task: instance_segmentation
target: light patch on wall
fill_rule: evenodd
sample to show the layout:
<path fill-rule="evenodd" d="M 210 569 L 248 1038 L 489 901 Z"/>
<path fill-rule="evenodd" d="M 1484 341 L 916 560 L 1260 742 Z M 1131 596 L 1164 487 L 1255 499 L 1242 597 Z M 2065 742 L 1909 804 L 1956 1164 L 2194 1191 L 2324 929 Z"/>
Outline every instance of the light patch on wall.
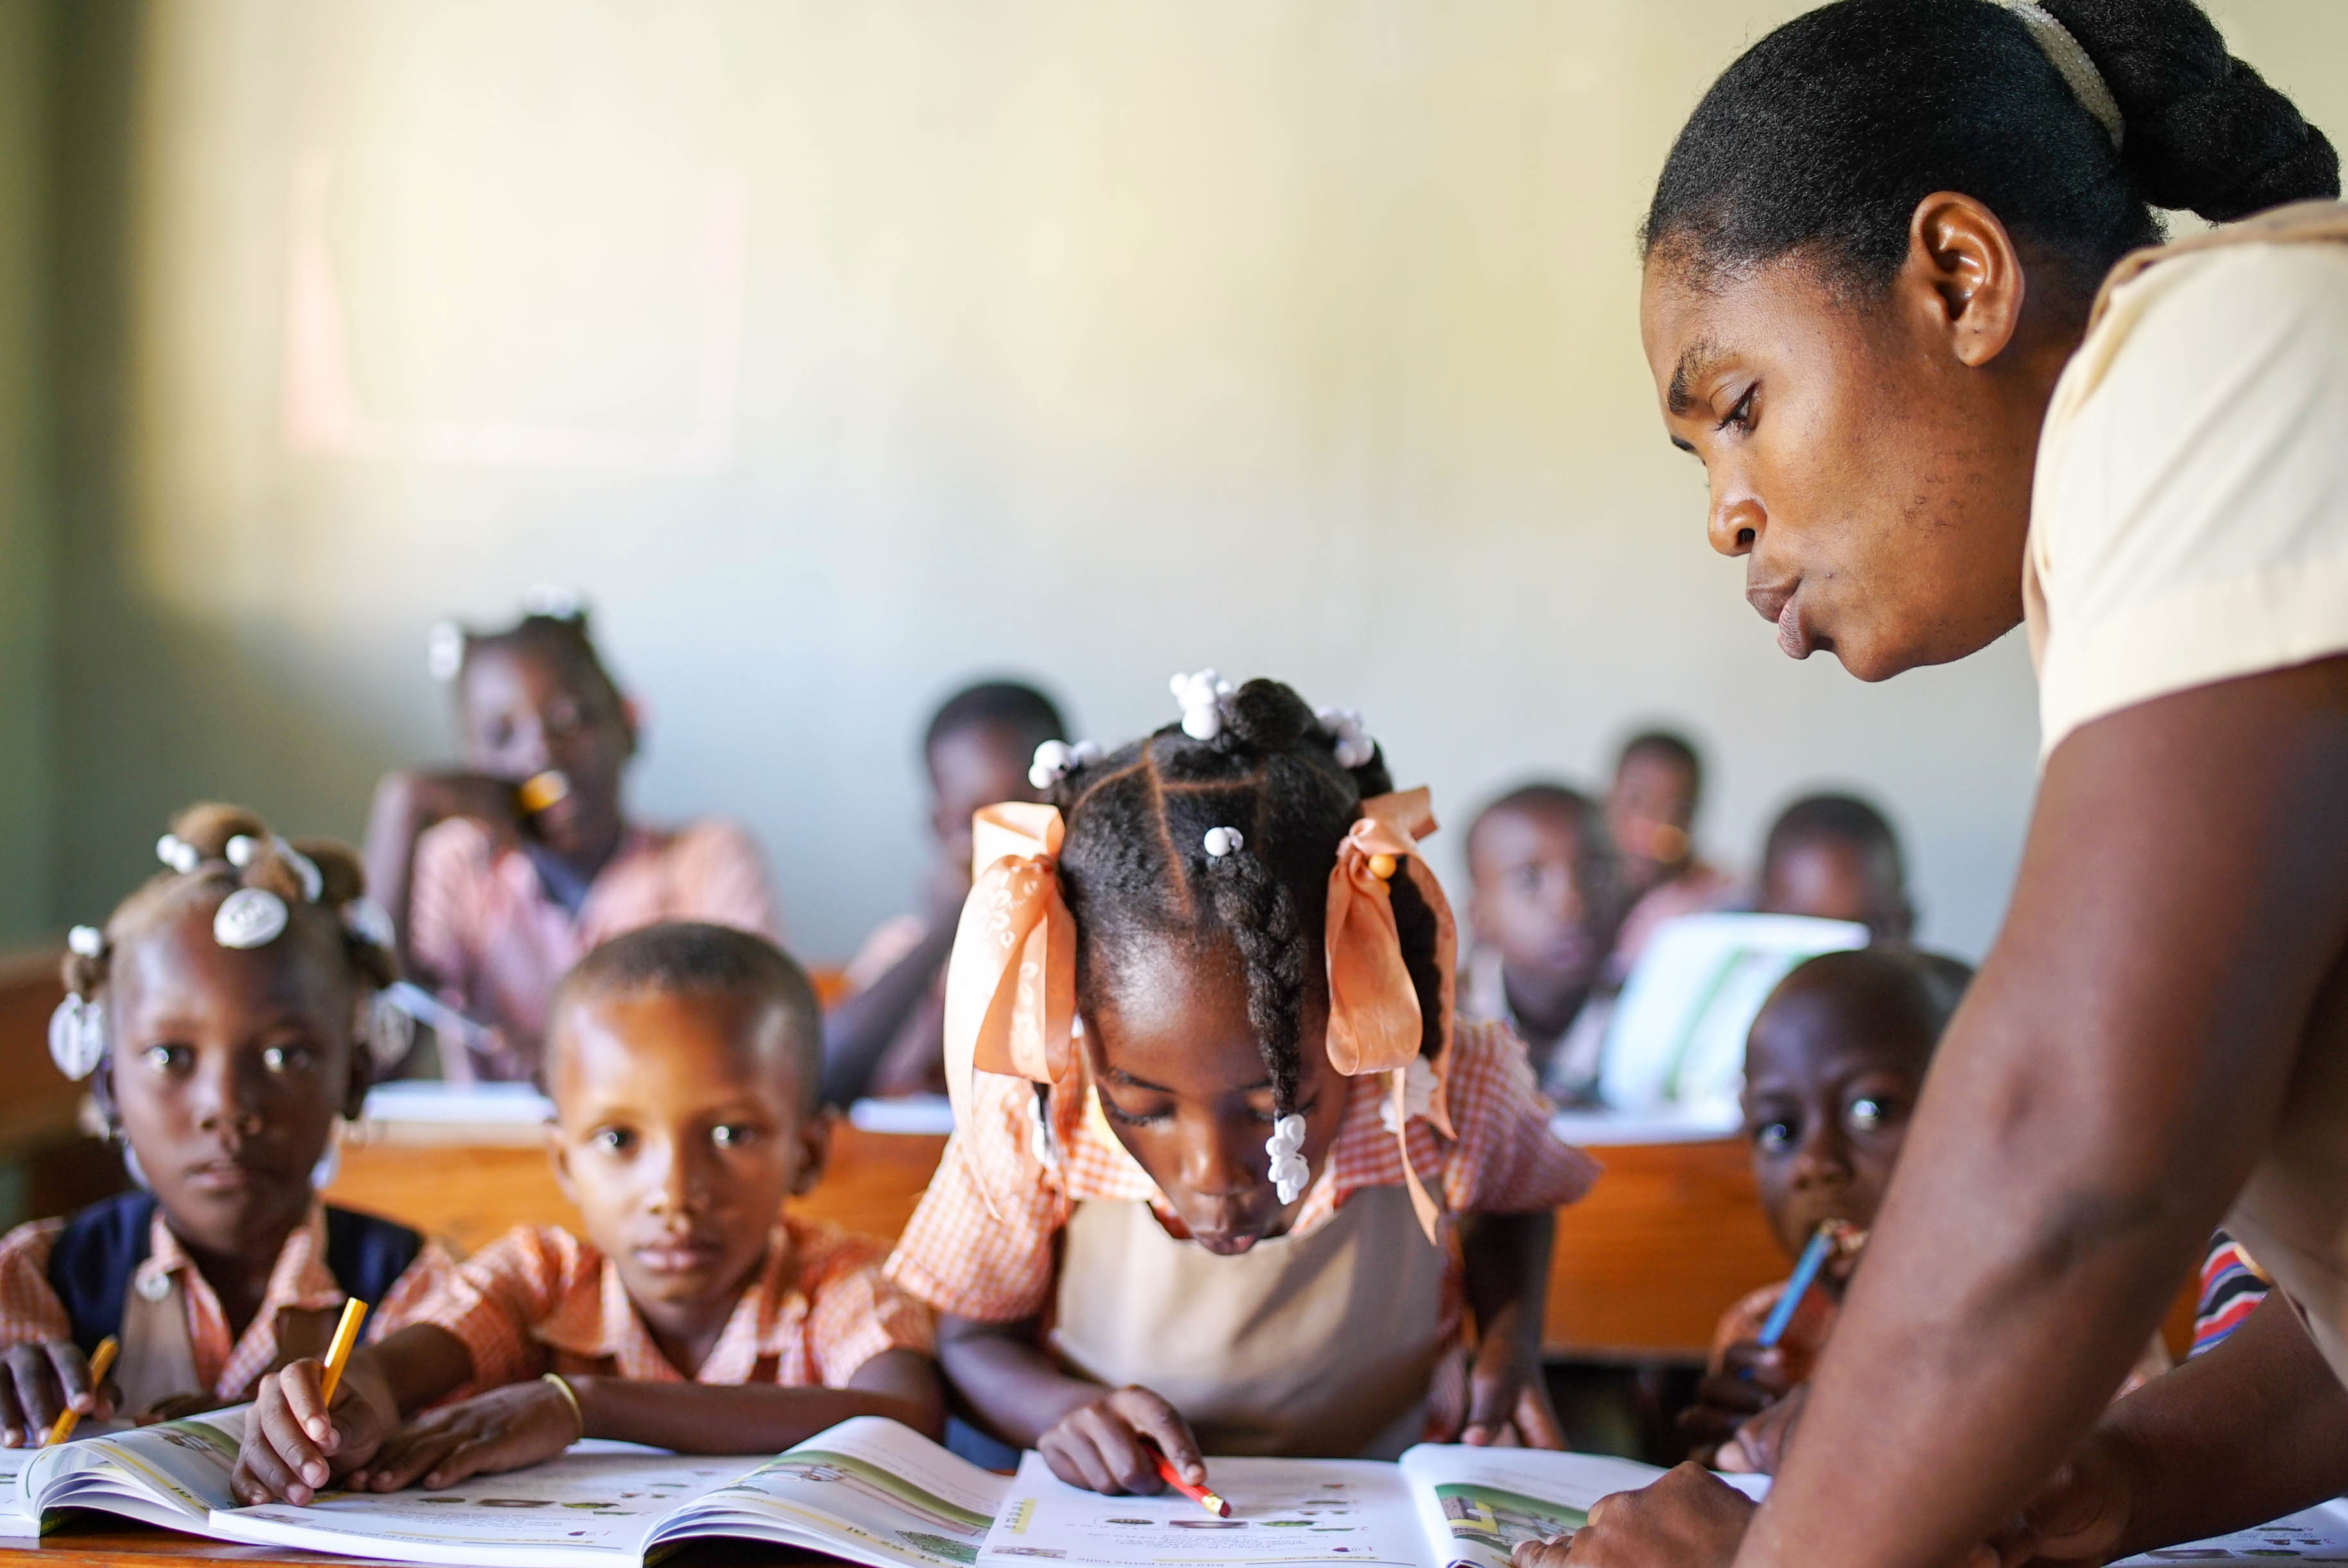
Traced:
<path fill-rule="evenodd" d="M 296 453 L 349 458 L 582 472 L 695 476 L 723 472 L 735 453 L 745 305 L 747 184 L 737 170 L 716 171 L 705 177 L 695 251 L 701 310 L 697 385 L 690 423 L 681 431 L 595 428 L 565 423 L 392 420 L 371 415 L 364 406 L 351 369 L 348 331 L 325 220 L 332 161 L 314 149 L 299 159 L 294 172 L 285 288 L 282 423 L 284 441 Z"/>

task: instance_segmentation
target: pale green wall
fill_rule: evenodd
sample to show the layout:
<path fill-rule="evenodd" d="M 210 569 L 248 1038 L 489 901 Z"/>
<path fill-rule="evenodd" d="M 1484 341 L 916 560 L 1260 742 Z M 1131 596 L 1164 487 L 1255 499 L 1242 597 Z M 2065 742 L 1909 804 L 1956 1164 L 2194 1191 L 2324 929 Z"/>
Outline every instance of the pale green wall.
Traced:
<path fill-rule="evenodd" d="M 48 396 L 47 107 L 52 14 L 48 0 L 0 0 L 0 948 L 44 936 L 52 919 L 54 876 L 51 614 L 53 588 L 52 426 Z"/>
<path fill-rule="evenodd" d="M 355 832 L 376 769 L 447 747 L 422 645 L 436 615 L 496 619 L 536 579 L 582 584 L 651 715 L 637 795 L 651 815 L 722 808 L 766 835 L 802 947 L 832 958 L 911 893 L 920 840 L 910 740 L 938 692 L 974 671 L 1028 668 L 1056 680 L 1095 733 L 1117 737 L 1170 716 L 1165 675 L 1196 663 L 1291 676 L 1314 698 L 1365 706 L 1406 777 L 1434 782 L 1455 824 L 1473 799 L 1536 769 L 1591 778 L 1627 724 L 1672 714 L 1707 741 L 1717 769 L 1710 844 L 1739 858 L 1777 802 L 1818 779 L 1859 783 L 1887 798 L 1914 843 L 1930 938 L 1978 952 L 2003 907 L 2031 790 L 2035 716 L 2021 647 L 1868 689 L 1827 660 L 1788 664 L 1700 538 L 1701 476 L 1662 441 L 1635 337 L 1632 229 L 1671 136 L 1711 75 L 1795 0 L 1211 0 L 632 4 L 618 0 L 104 0 L 68 9 L 74 201 L 61 204 L 68 498 L 61 824 L 67 913 L 86 917 L 139 875 L 167 810 L 200 792 L 251 800 L 295 829 Z M 734 439 L 699 472 L 615 468 L 624 439 L 692 429 L 712 300 L 702 239 L 708 190 L 739 193 L 745 266 Z M 2333 0 L 2238 0 L 2228 19 L 2250 56 L 2334 128 L 2348 128 L 2348 8 Z M 288 397 L 289 302 L 313 231 L 342 312 L 351 404 Z M 570 448 L 524 427 L 608 433 Z"/>

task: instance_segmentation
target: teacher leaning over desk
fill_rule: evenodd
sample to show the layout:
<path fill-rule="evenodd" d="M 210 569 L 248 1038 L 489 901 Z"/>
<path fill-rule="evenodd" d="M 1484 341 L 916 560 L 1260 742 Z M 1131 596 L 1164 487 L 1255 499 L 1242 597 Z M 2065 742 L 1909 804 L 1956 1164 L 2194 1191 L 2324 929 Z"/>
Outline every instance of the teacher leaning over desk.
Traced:
<path fill-rule="evenodd" d="M 1706 466 L 1713 547 L 1746 562 L 1747 596 L 1796 659 L 1826 650 L 1866 681 L 1970 655 L 2024 622 L 2039 679 L 2044 751 L 2030 834 L 2006 923 L 1941 1050 L 1879 1224 L 1819 1373 L 1794 1418 L 1774 1494 L 1758 1511 L 1692 1466 L 1600 1506 L 1587 1530 L 1519 1554 L 1542 1568 L 1718 1563 L 1929 1568 L 1953 1562 L 2088 1563 L 2260 1522 L 2348 1489 L 2348 222 L 2333 147 L 2226 46 L 2188 0 L 1842 0 L 1766 36 L 1721 77 L 1684 129 L 1662 175 L 1646 230 L 1642 332 L 1671 438 Z M 2281 1289 L 2219 1349 L 2106 1410 L 2106 1403 L 2220 1218 L 2272 1274 Z M 2192 209 L 2222 227 L 2160 251 L 2153 207 Z"/>

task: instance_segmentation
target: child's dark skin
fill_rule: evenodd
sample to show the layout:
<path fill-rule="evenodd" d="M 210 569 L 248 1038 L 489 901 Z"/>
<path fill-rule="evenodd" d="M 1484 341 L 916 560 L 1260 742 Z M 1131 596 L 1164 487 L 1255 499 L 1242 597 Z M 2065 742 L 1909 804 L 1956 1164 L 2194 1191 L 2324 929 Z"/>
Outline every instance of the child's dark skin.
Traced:
<path fill-rule="evenodd" d="M 1659 750 L 1632 749 L 1621 759 L 1607 801 L 1608 826 L 1621 855 L 1624 885 L 1633 897 L 1681 874 L 1694 853 L 1691 835 L 1697 803 L 1697 779 L 1682 760 Z"/>
<path fill-rule="evenodd" d="M 1593 840 L 1592 825 L 1563 803 L 1529 801 L 1493 807 L 1478 819 L 1469 837 L 1468 858 L 1473 884 L 1470 916 L 1477 939 L 1500 952 L 1508 1001 L 1522 1033 L 1539 1059 L 1560 1039 L 1583 1006 L 1607 957 L 1612 925 L 1612 860 Z"/>
<path fill-rule="evenodd" d="M 1764 867 L 1756 907 L 1758 912 L 1800 915 L 1866 924 L 1876 940 L 1905 941 L 1912 926 L 1912 911 L 1903 888 L 1886 876 L 1878 856 L 1865 845 L 1849 840 L 1822 836 L 1798 839 L 1782 848 Z"/>
<path fill-rule="evenodd" d="M 356 985 L 332 938 L 305 919 L 267 947 L 242 950 L 221 948 L 211 929 L 219 897 L 198 898 L 118 948 L 105 994 L 114 1037 L 100 1090 L 145 1172 L 164 1219 L 220 1301 L 232 1337 L 241 1337 L 259 1308 L 284 1240 L 303 1220 L 314 1194 L 310 1172 L 325 1149 L 335 1114 L 355 1116 L 368 1082 L 352 1032 Z M 0 1383 L 0 1446 L 36 1443 L 67 1405 L 87 1416 L 112 1417 L 117 1397 L 90 1386 L 87 1360 L 71 1340 L 12 1348 Z M 190 1390 L 173 1413 L 211 1406 L 209 1390 Z"/>
<path fill-rule="evenodd" d="M 935 984 L 950 953 L 961 909 L 971 887 L 973 815 L 982 807 L 1003 802 L 1041 798 L 1026 776 L 1035 747 L 1011 724 L 983 721 L 947 731 L 929 748 L 927 762 L 932 788 L 932 828 L 937 848 L 926 887 L 923 941 L 862 992 L 842 1001 L 826 1016 L 826 1101 L 837 1102 L 864 1092 L 881 1097 L 944 1092 L 942 998 Z"/>
<path fill-rule="evenodd" d="M 1862 1232 L 1871 1228 L 1895 1164 L 1935 1041 L 1900 983 L 1880 972 L 1883 958 L 1856 952 L 1813 962 L 1789 975 L 1757 1017 L 1748 1038 L 1744 1112 L 1756 1187 L 1772 1229 L 1789 1258 L 1800 1253 L 1822 1222 L 1838 1221 Z M 1792 1386 L 1784 1350 L 1746 1340 L 1728 1348 L 1723 1370 L 1702 1380 L 1696 1403 L 1680 1416 L 1680 1433 L 1700 1458 L 1734 1438 L 1740 1425 L 1783 1398 Z M 1849 1273 L 1829 1268 L 1818 1286 L 1838 1296 Z"/>
<path fill-rule="evenodd" d="M 1185 938 L 1171 951 L 1153 948 L 1096 979 L 1083 1043 L 1107 1121 L 1170 1204 L 1182 1233 L 1211 1253 L 1231 1256 L 1291 1228 L 1303 1200 L 1282 1206 L 1269 1178 L 1265 1145 L 1274 1117 L 1272 1091 L 1247 1012 L 1245 979 L 1228 947 L 1198 953 Z M 1152 1389 L 1110 1388 L 1069 1374 L 1038 1348 L 1035 1323 L 991 1323 L 946 1316 L 940 1320 L 940 1360 L 977 1412 L 1012 1442 L 1038 1449 L 1059 1479 L 1100 1493 L 1158 1493 L 1164 1486 L 1145 1442 L 1154 1444 L 1194 1484 L 1207 1478 L 1198 1442 L 1179 1412 Z M 1467 1215 L 1460 1228 L 1469 1305 L 1480 1330 L 1467 1422 L 1457 1440 L 1489 1444 L 1513 1429 L 1529 1445 L 1562 1446 L 1540 1384 L 1539 1335 L 1553 1216 L 1540 1215 Z M 1343 1120 L 1350 1084 L 1326 1061 L 1326 998 L 1316 990 L 1304 1010 L 1296 1112 L 1307 1123 L 1303 1153 L 1317 1177 Z"/>
<path fill-rule="evenodd" d="M 787 1013 L 761 998 L 648 991 L 572 998 L 559 1005 L 550 1087 L 558 1112 L 548 1136 L 558 1178 L 589 1239 L 613 1265 L 654 1343 L 688 1378 L 705 1360 L 765 1257 L 769 1230 L 785 1195 L 804 1193 L 820 1173 L 828 1125 L 808 1108 Z M 580 1412 L 553 1386 L 533 1378 L 407 1420 L 402 1419 L 461 1386 L 472 1373 L 464 1344 L 439 1327 L 417 1323 L 352 1355 L 330 1411 L 318 1398 L 319 1363 L 299 1360 L 262 1386 L 232 1485 L 241 1501 L 306 1502 L 335 1478 L 351 1491 L 448 1486 L 468 1476 L 515 1469 L 555 1455 L 583 1433 L 697 1452 L 773 1452 L 858 1415 L 884 1415 L 939 1436 L 943 1408 L 933 1363 L 913 1351 L 888 1350 L 863 1364 L 845 1389 L 646 1382 L 589 1375 L 568 1377 Z"/>
<path fill-rule="evenodd" d="M 504 641 L 476 648 L 466 659 L 458 692 L 466 767 L 456 772 L 403 771 L 386 774 L 377 790 L 366 837 L 366 878 L 401 932 L 404 964 L 415 842 L 429 826 L 451 817 L 469 817 L 484 824 L 503 845 L 520 845 L 530 850 L 551 895 L 572 909 L 617 848 L 625 827 L 621 806 L 622 774 L 635 745 L 634 726 L 623 706 L 592 671 L 550 639 Z M 570 787 L 566 797 L 525 818 L 515 798 L 515 786 L 550 769 L 561 773 Z"/>

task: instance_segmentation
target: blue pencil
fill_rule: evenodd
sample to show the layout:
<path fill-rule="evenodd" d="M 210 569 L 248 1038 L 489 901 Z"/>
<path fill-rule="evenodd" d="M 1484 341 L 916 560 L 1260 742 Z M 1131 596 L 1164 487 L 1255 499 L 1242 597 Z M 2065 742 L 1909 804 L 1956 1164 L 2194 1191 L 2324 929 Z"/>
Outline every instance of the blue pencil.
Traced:
<path fill-rule="evenodd" d="M 1807 1245 L 1786 1287 L 1758 1332 L 1757 1344 L 1764 1349 L 1776 1348 L 1817 1276 L 1831 1249 L 1830 1225 L 1823 1222 Z"/>

